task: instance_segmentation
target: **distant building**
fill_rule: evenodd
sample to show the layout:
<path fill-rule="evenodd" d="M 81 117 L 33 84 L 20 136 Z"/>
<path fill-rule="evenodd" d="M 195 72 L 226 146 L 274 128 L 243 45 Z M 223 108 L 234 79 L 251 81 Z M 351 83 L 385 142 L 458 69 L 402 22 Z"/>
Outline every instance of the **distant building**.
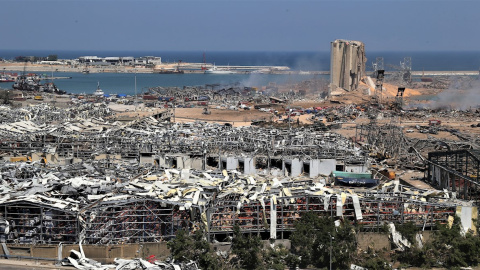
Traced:
<path fill-rule="evenodd" d="M 119 65 L 123 66 L 130 65 L 145 65 L 152 64 L 154 65 L 161 64 L 161 57 L 148 56 L 137 58 L 131 56 L 123 57 L 104 57 L 104 58 L 96 56 L 82 56 L 78 58 L 79 63 L 93 65 Z"/>
<path fill-rule="evenodd" d="M 149 56 L 145 56 L 143 57 L 142 57 L 135 59 L 135 63 L 138 64 L 149 65 L 147 64 L 154 65 L 159 65 L 162 63 L 161 58 L 162 57 Z"/>
<path fill-rule="evenodd" d="M 98 56 L 82 56 L 78 58 L 80 63 L 88 63 L 103 62 L 103 58 L 99 58 Z"/>

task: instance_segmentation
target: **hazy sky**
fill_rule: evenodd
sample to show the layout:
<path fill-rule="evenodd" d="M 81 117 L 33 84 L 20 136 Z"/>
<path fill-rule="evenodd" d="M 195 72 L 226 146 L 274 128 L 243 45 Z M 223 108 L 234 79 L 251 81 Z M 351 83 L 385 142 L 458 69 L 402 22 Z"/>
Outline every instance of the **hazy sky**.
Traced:
<path fill-rule="evenodd" d="M 179 51 L 328 51 L 331 41 L 338 39 L 362 40 L 370 51 L 444 51 L 478 51 L 480 42 L 479 27 L 480 0 L 456 0 L 446 1 L 420 0 L 411 1 L 407 0 L 311 0 L 241 0 L 198 0 L 194 1 L 178 0 L 56 0 L 0 0 L 0 22 L 1 28 L 0 49 L 51 50 L 97 50 L 116 51 L 120 50 Z"/>

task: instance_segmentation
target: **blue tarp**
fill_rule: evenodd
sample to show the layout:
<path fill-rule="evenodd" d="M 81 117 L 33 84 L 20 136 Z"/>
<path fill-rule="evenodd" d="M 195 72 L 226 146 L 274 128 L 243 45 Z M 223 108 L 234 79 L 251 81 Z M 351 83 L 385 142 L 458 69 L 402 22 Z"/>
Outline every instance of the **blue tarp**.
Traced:
<path fill-rule="evenodd" d="M 117 97 L 118 98 L 123 97 L 127 97 L 127 95 L 125 94 L 117 94 L 116 98 Z"/>

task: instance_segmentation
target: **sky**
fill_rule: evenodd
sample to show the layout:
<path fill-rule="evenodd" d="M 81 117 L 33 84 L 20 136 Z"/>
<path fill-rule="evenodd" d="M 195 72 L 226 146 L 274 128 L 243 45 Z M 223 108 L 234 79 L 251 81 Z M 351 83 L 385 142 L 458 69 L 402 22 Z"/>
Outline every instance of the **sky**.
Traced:
<path fill-rule="evenodd" d="M 181 0 L 0 0 L 0 23 L 2 30 L 0 49 L 4 50 L 133 51 L 280 51 L 288 52 L 305 51 L 330 51 L 330 41 L 337 39 L 358 40 L 364 42 L 369 51 L 478 51 L 480 42 L 479 17 L 480 1 L 476 0 L 327 0 L 204 0 L 189 1 Z"/>

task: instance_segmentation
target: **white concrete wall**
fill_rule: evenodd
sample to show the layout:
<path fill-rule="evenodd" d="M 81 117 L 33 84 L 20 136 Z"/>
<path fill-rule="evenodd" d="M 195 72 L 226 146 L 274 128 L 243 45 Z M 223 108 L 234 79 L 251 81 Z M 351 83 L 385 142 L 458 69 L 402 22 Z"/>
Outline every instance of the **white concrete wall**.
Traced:
<path fill-rule="evenodd" d="M 238 163 L 238 159 L 234 157 L 227 157 L 227 168 L 225 169 L 229 170 L 233 170 L 237 169 L 239 164 Z"/>
<path fill-rule="evenodd" d="M 320 159 L 322 160 L 318 160 L 318 165 L 317 163 L 318 168 L 318 170 L 317 168 L 319 174 L 327 175 L 331 175 L 329 174 L 336 169 L 337 161 L 334 159 Z M 313 168 L 309 169 L 312 170 L 312 169 Z"/>
<path fill-rule="evenodd" d="M 153 166 L 154 162 L 154 158 L 152 154 L 152 156 L 144 156 L 140 155 L 140 159 L 139 163 L 142 164 L 152 164 Z"/>
<path fill-rule="evenodd" d="M 221 169 L 231 170 L 235 170 L 238 168 L 239 164 L 239 162 L 237 158 L 235 157 L 221 157 L 220 159 L 220 163 Z M 226 163 L 226 166 L 223 164 Z"/>
<path fill-rule="evenodd" d="M 286 173 L 287 170 L 286 169 L 287 164 L 289 164 L 291 168 L 291 171 L 288 176 L 289 176 L 293 177 L 298 176 L 303 173 L 303 161 L 301 161 L 298 159 L 294 159 L 290 160 L 284 160 L 283 163 L 282 168 L 284 173 Z"/>
<path fill-rule="evenodd" d="M 244 169 L 242 173 L 247 174 L 254 174 L 256 173 L 255 164 L 255 159 L 251 157 L 247 157 L 243 159 L 244 165 Z"/>
<path fill-rule="evenodd" d="M 363 165 L 345 165 L 345 172 L 363 173 L 365 173 L 367 171 L 367 167 Z"/>

